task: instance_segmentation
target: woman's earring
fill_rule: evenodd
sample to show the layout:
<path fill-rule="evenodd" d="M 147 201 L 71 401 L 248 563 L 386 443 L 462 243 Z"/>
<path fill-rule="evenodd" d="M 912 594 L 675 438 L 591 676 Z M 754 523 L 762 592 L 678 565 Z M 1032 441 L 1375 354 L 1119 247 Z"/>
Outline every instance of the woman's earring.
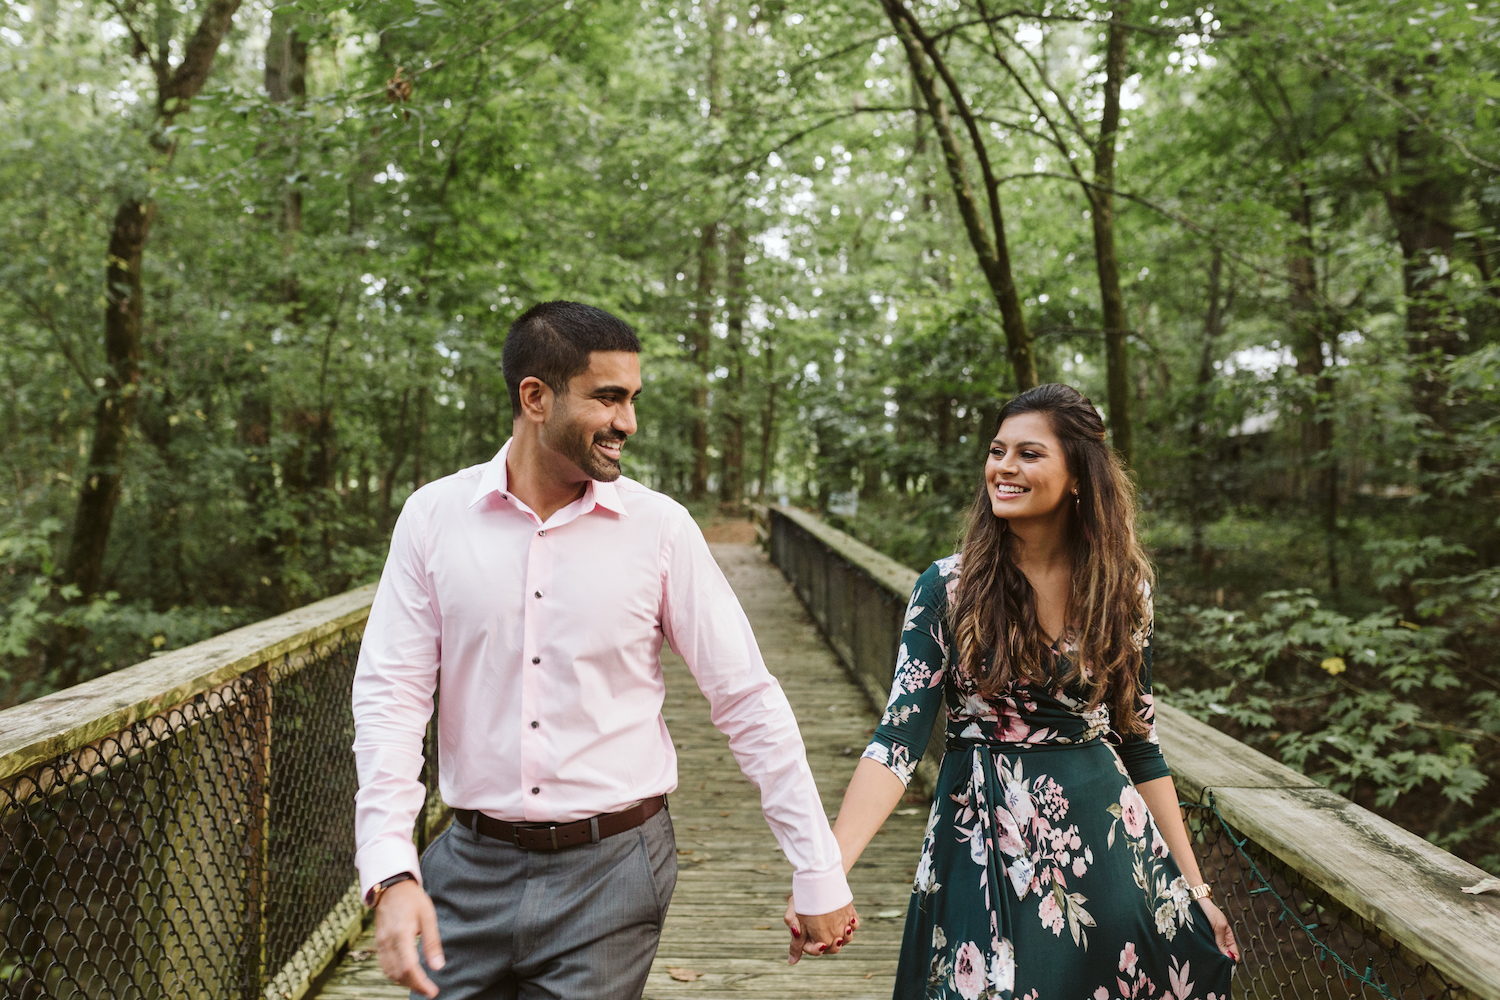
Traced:
<path fill-rule="evenodd" d="M 1073 488 L 1072 492 L 1075 499 L 1075 513 L 1080 512 L 1080 508 L 1081 500 L 1077 488 Z"/>

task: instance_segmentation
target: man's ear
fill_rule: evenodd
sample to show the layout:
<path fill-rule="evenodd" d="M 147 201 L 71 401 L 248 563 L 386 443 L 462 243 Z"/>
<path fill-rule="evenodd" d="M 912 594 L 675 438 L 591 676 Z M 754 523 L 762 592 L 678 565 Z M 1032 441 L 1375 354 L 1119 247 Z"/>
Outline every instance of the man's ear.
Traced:
<path fill-rule="evenodd" d="M 518 388 L 521 406 L 519 417 L 537 424 L 544 424 L 550 413 L 554 399 L 553 391 L 545 382 L 534 376 L 528 376 L 522 380 Z"/>

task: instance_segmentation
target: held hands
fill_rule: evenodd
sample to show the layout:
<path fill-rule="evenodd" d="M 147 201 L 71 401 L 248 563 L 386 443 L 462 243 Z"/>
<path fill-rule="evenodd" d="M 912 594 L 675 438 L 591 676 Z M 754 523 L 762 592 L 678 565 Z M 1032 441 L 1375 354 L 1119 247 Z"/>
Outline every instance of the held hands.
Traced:
<path fill-rule="evenodd" d="M 418 960 L 415 939 L 420 935 L 423 954 L 429 967 L 435 970 L 442 968 L 445 963 L 438 932 L 435 910 L 431 900 L 416 881 L 410 880 L 392 885 L 379 899 L 375 914 L 377 952 L 381 970 L 389 979 L 429 998 L 438 997 L 438 988 L 426 974 Z"/>
<path fill-rule="evenodd" d="M 788 904 L 784 922 L 791 933 L 788 964 L 796 964 L 804 953 L 814 956 L 838 953 L 852 938 L 859 925 L 859 918 L 852 903 L 836 911 L 819 915 L 804 915 L 796 912 L 792 896 L 788 894 Z"/>
<path fill-rule="evenodd" d="M 1221 952 L 1237 962 L 1241 959 L 1229 921 L 1217 905 L 1206 897 L 1198 901 L 1212 926 L 1218 948 Z"/>

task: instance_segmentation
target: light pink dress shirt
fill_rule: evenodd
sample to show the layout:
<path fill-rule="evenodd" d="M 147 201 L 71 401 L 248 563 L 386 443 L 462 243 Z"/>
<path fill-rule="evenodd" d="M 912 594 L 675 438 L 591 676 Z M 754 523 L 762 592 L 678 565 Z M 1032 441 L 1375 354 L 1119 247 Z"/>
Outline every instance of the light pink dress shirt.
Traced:
<path fill-rule="evenodd" d="M 790 705 L 763 661 L 749 623 L 690 514 L 678 503 L 629 479 L 591 483 L 581 498 L 542 521 L 506 487 L 508 443 L 494 459 L 426 485 L 411 496 L 401 512 L 364 636 L 352 691 L 358 780 L 355 825 L 361 892 L 403 870 L 421 876 L 411 831 L 425 796 L 420 776 L 423 736 L 439 688 L 439 786 L 444 802 L 513 822 L 565 822 L 614 811 L 677 787 L 676 752 L 661 713 L 665 689 L 659 655 L 664 637 L 686 661 L 743 772 L 759 788 L 765 817 L 794 870 L 792 882 L 798 912 L 816 914 L 837 910 L 852 899 Z"/>

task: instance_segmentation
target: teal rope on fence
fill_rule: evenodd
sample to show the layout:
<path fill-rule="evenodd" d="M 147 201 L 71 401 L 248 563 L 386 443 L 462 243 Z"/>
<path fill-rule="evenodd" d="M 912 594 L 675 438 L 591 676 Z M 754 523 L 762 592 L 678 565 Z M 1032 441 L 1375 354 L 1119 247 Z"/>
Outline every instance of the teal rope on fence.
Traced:
<path fill-rule="evenodd" d="M 1287 899 L 1275 889 L 1273 884 L 1246 849 L 1248 838 L 1239 837 L 1219 811 L 1211 790 L 1207 807 L 1247 868 L 1252 879 L 1260 885 L 1248 890 L 1251 896 L 1269 894 L 1279 908 L 1277 923 L 1289 922 L 1306 935 L 1321 963 L 1325 964 L 1331 959 L 1342 973 L 1345 980 L 1353 979 L 1365 984 L 1391 1000 L 1397 1000 L 1397 996 L 1375 972 L 1373 965 L 1361 973 L 1317 935 L 1318 926 L 1305 922 L 1295 911 Z M 1194 803 L 1181 803 L 1188 808 L 1203 808 Z"/>

